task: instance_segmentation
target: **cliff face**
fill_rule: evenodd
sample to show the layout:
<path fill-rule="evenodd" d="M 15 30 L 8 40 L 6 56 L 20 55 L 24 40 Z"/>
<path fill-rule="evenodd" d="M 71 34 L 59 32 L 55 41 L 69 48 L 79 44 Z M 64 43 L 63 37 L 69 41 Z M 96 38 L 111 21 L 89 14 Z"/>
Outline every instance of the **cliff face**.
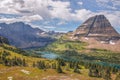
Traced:
<path fill-rule="evenodd" d="M 83 36 L 88 36 L 88 37 L 92 36 L 96 37 L 94 36 L 99 37 L 115 37 L 120 35 L 116 32 L 116 31 L 111 25 L 110 23 L 104 15 L 97 15 L 93 17 L 92 17 L 85 21 L 82 25 L 77 28 L 74 34 L 76 35 Z"/>

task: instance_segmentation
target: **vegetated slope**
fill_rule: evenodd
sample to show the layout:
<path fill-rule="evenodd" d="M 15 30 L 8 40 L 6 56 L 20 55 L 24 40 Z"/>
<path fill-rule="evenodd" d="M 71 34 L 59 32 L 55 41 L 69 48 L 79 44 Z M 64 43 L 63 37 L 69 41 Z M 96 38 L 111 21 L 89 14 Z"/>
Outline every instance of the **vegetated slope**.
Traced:
<path fill-rule="evenodd" d="M 117 42 L 113 42 L 113 40 L 115 41 L 119 41 L 119 35 L 112 27 L 108 21 L 105 17 L 100 15 L 101 16 L 99 16 L 93 20 L 92 26 L 96 24 L 100 24 L 97 26 L 101 28 L 97 30 L 96 29 L 98 28 L 92 29 L 90 27 L 86 29 L 91 29 L 87 31 L 83 31 L 86 33 L 84 34 L 75 34 L 75 32 L 70 32 L 64 35 L 57 41 L 51 44 L 50 44 L 42 50 L 51 51 L 55 53 L 59 53 L 61 55 L 61 59 L 63 59 L 63 61 L 66 61 L 74 64 L 74 62 L 77 63 L 84 64 L 85 67 L 89 68 L 89 76 L 96 77 L 101 77 L 105 79 L 106 80 L 111 80 L 111 79 L 115 80 L 115 77 L 114 72 L 115 70 L 115 74 L 119 72 L 116 72 L 120 70 L 120 58 L 119 60 L 120 55 L 119 52 L 113 51 L 110 50 L 110 47 L 107 51 L 106 48 L 102 48 L 102 49 L 98 47 L 87 47 L 97 42 L 95 42 L 96 41 L 100 43 L 98 44 L 104 44 L 112 46 L 117 44 L 115 43 Z M 95 39 L 95 41 L 93 41 L 93 43 L 90 44 L 89 41 L 89 39 Z M 75 72 L 79 72 L 79 69 L 75 69 Z M 109 35 L 109 30 L 112 31 L 111 35 Z M 104 22 L 104 26 L 103 27 L 99 26 L 99 25 L 103 25 Z M 74 68 L 77 66 L 76 64 Z M 103 30 L 103 34 L 102 32 Z M 79 66 L 80 68 L 80 65 Z"/>
<path fill-rule="evenodd" d="M 10 78 L 17 80 L 22 80 L 20 79 L 29 80 L 34 80 L 38 79 L 42 80 L 44 79 L 51 80 L 55 79 L 54 80 L 64 79 L 71 80 L 79 79 L 77 80 L 81 79 L 86 80 L 104 80 L 101 78 L 95 78 L 91 77 L 88 75 L 89 71 L 89 70 L 84 67 L 83 65 L 79 64 L 79 68 L 77 68 L 78 71 L 74 72 L 74 68 L 70 68 L 70 67 L 66 65 L 70 64 L 70 63 L 62 61 L 63 60 L 50 60 L 42 58 L 38 58 L 27 55 L 26 52 L 25 52 L 21 50 L 4 43 L 2 43 L 0 47 L 0 79 L 3 80 L 12 79 Z M 62 72 L 58 70 L 61 68 L 62 70 Z M 80 73 L 77 72 L 79 72 L 80 69 Z M 72 65 L 75 66 L 77 65 Z"/>
<path fill-rule="evenodd" d="M 9 43 L 8 39 L 4 38 L 5 37 L 0 36 L 0 44 L 6 43 L 4 44 L 9 44 Z"/>
<path fill-rule="evenodd" d="M 87 42 L 77 41 L 72 41 L 64 39 L 59 39 L 59 40 L 53 43 L 48 45 L 48 46 L 41 50 L 44 50 L 49 51 L 60 54 L 60 56 L 61 54 L 63 58 L 64 56 L 66 60 L 67 59 L 71 61 L 75 60 L 77 61 L 81 61 L 81 60 L 85 61 L 100 62 L 105 62 L 113 64 L 116 63 L 114 64 L 119 64 L 120 66 L 119 62 L 120 64 L 120 58 L 119 60 L 120 55 L 119 52 L 109 50 L 105 49 L 98 49 L 97 47 L 95 48 L 88 48 L 88 46 L 90 46 Z"/>
<path fill-rule="evenodd" d="M 113 42 L 115 41 L 110 41 L 110 43 L 107 42 L 106 44 L 104 41 L 97 41 L 97 40 L 93 38 L 89 38 L 87 41 L 85 38 L 81 38 L 81 40 L 89 44 L 89 45 L 85 47 L 88 49 L 96 48 L 99 49 L 104 49 L 112 51 L 116 53 L 116 52 L 119 53 L 120 53 L 120 40 Z"/>
<path fill-rule="evenodd" d="M 52 38 L 48 36 L 43 36 L 44 34 L 42 33 L 46 33 L 44 31 L 37 28 L 32 28 L 30 25 L 26 24 L 22 23 L 24 22 L 17 22 L 8 24 L 4 23 L 0 23 L 0 35 L 5 37 L 9 40 L 10 44 L 14 45 L 15 46 L 21 48 L 31 48 L 44 46 L 54 41 L 55 39 Z"/>
<path fill-rule="evenodd" d="M 90 72 L 89 71 L 90 75 L 88 76 L 96 77 L 100 77 L 104 78 L 104 80 L 108 80 L 110 79 L 115 80 L 116 75 L 115 74 L 118 73 L 119 72 L 116 72 L 117 70 L 114 69 L 116 69 L 120 70 L 120 58 L 119 60 L 120 54 L 117 52 L 113 52 L 109 50 L 104 49 L 88 48 L 86 46 L 90 45 L 86 43 L 78 40 L 79 41 L 74 40 L 74 41 L 69 40 L 63 36 L 62 38 L 57 41 L 53 43 L 48 45 L 48 46 L 43 49 L 44 50 L 53 52 L 61 55 L 60 59 L 62 59 L 63 60 L 71 63 L 72 62 L 83 64 L 88 67 Z M 97 76 L 97 72 L 99 74 L 103 74 L 103 75 L 98 75 Z M 104 76 L 103 76 L 104 74 L 104 73 L 107 75 Z M 109 75 L 109 79 L 108 76 L 107 76 L 108 74 Z M 115 71 L 115 73 L 114 75 L 114 71 Z M 108 73 L 106 74 L 106 71 Z M 105 77 L 106 77 L 108 78 L 106 79 Z M 75 66 L 77 66 L 76 64 Z M 112 72 L 111 70 L 112 68 Z M 103 70 L 105 71 L 102 71 Z"/>
<path fill-rule="evenodd" d="M 0 46 L 0 54 L 2 54 L 6 55 L 6 58 L 10 60 L 11 62 L 12 60 L 12 64 L 6 64 L 9 63 L 9 61 L 7 62 L 5 59 L 5 64 L 1 63 L 1 57 L 0 60 L 0 79 L 5 80 L 11 78 L 17 80 L 25 79 L 32 80 L 40 79 L 41 80 L 47 79 L 48 80 L 57 80 L 61 79 L 74 80 L 78 79 L 79 80 L 103 80 L 105 79 L 95 77 L 91 77 L 88 75 L 89 71 L 89 69 L 86 69 L 83 65 L 79 64 L 79 66 L 75 72 L 73 71 L 77 68 L 72 67 L 71 69 L 68 65 L 71 63 L 65 62 L 61 62 L 60 60 L 60 67 L 62 70 L 62 74 L 61 72 L 59 73 L 58 62 L 55 60 L 49 60 L 41 58 L 37 58 L 25 56 L 22 55 L 10 50 L 6 50 L 5 48 L 1 48 Z M 21 62 L 23 63 L 21 64 L 20 60 L 26 61 L 25 62 Z M 10 48 L 14 48 L 15 47 L 11 47 L 7 45 L 6 46 Z M 75 65 L 73 64 L 73 66 L 77 66 Z M 80 74 L 79 72 L 80 70 Z"/>
<path fill-rule="evenodd" d="M 46 47 L 44 48 L 47 50 L 51 50 L 60 52 L 59 51 L 71 50 L 75 50 L 80 51 L 85 50 L 85 46 L 88 44 L 80 41 L 76 41 L 64 40 L 60 39 L 52 43 Z"/>

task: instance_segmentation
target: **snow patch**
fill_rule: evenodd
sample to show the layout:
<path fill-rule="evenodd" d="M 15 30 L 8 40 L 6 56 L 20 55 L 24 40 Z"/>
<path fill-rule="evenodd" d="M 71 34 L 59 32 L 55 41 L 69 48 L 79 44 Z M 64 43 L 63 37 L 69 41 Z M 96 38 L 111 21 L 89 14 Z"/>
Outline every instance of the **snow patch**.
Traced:
<path fill-rule="evenodd" d="M 89 38 L 85 37 L 86 40 L 89 40 Z"/>
<path fill-rule="evenodd" d="M 40 33 L 43 34 L 45 34 L 45 32 Z"/>
<path fill-rule="evenodd" d="M 72 38 L 75 40 L 79 38 L 77 37 Z"/>
<path fill-rule="evenodd" d="M 99 43 L 105 44 L 109 44 L 109 42 L 107 41 L 102 41 Z"/>
<path fill-rule="evenodd" d="M 101 34 L 95 34 L 89 33 L 89 35 L 96 36 Z"/>
<path fill-rule="evenodd" d="M 78 39 L 78 37 L 68 37 L 73 40 L 74 40 Z"/>
<path fill-rule="evenodd" d="M 40 35 L 40 33 L 38 32 L 35 34 Z"/>
<path fill-rule="evenodd" d="M 68 37 L 71 39 L 73 39 L 73 37 Z"/>
<path fill-rule="evenodd" d="M 101 41 L 100 43 L 105 44 L 106 42 L 105 41 Z"/>
<path fill-rule="evenodd" d="M 109 42 L 109 44 L 114 45 L 115 45 L 115 41 L 114 43 L 111 39 Z"/>

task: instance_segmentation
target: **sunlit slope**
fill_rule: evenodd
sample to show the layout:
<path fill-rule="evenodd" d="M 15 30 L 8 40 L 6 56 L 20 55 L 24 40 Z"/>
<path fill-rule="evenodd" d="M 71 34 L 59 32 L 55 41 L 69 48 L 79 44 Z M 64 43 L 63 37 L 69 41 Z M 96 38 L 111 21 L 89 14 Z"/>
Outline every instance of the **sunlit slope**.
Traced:
<path fill-rule="evenodd" d="M 78 79 L 79 80 L 79 79 L 86 80 L 103 80 L 102 78 L 98 78 L 90 77 L 88 75 L 89 70 L 84 68 L 84 66 L 82 66 L 80 71 L 81 71 L 80 75 L 79 73 L 75 73 L 74 74 L 73 69 L 68 70 L 70 71 L 67 70 L 67 66 L 63 66 L 61 67 L 63 71 L 63 73 L 60 73 L 56 72 L 56 69 L 49 68 L 47 69 L 42 69 L 35 67 L 33 67 L 33 62 L 42 61 L 44 61 L 47 66 L 47 64 L 52 65 L 53 63 L 57 63 L 57 61 L 55 60 L 49 60 L 42 58 L 37 58 L 29 56 L 23 56 L 26 54 L 23 54 L 23 51 L 20 51 L 16 48 L 15 47 L 4 44 L 0 46 L 0 53 L 1 55 L 4 54 L 8 56 L 6 57 L 11 59 L 16 57 L 17 58 L 25 59 L 25 60 L 27 64 L 27 66 L 5 66 L 4 64 L 0 64 L 0 80 L 6 80 L 10 79 L 17 80 L 44 80 L 44 79 L 48 80 L 52 80 L 55 79 L 53 80 L 64 79 L 62 78 L 69 80 L 74 80 Z"/>

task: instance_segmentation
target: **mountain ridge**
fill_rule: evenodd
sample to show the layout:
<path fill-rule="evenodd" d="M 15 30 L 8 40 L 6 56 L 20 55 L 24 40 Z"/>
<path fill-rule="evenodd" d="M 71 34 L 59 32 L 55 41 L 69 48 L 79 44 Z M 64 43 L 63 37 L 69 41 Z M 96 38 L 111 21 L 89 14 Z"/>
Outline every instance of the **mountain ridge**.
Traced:
<path fill-rule="evenodd" d="M 5 37 L 9 40 L 10 44 L 19 48 L 28 48 L 41 47 L 46 45 L 54 41 L 55 39 L 52 38 L 48 36 L 41 36 L 44 31 L 40 29 L 36 28 L 33 28 L 29 25 L 22 22 L 16 22 L 14 23 L 7 24 L 5 23 L 0 23 L 0 35 Z"/>

